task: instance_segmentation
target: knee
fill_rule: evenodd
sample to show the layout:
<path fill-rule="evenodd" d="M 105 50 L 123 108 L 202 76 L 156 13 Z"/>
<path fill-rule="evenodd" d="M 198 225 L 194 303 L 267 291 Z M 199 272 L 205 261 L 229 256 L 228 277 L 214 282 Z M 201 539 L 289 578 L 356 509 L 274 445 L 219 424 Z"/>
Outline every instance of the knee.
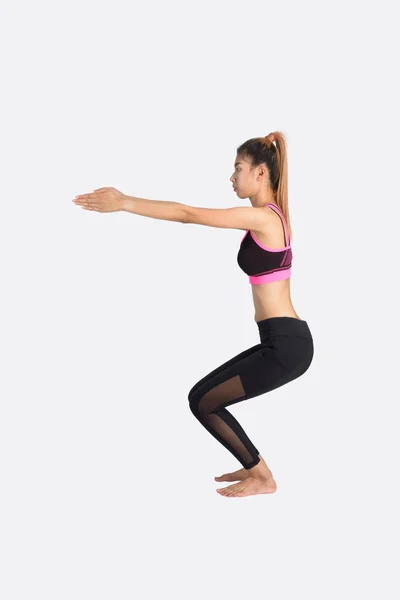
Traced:
<path fill-rule="evenodd" d="M 201 381 L 195 384 L 191 389 L 188 394 L 188 399 L 190 404 L 194 403 L 198 403 L 199 399 L 200 398 L 202 394 L 199 394 L 198 392 L 201 386 Z"/>
<path fill-rule="evenodd" d="M 198 401 L 194 388 L 192 388 L 188 395 L 188 400 L 190 409 L 195 415 L 195 411 L 198 405 Z"/>
<path fill-rule="evenodd" d="M 199 392 L 198 388 L 192 388 L 188 395 L 189 407 L 191 411 L 196 418 L 197 418 L 201 417 L 200 402 L 203 396 L 203 394 L 199 393 Z"/>
<path fill-rule="evenodd" d="M 188 398 L 189 402 L 190 402 L 192 398 L 196 388 L 196 386 L 193 386 L 191 390 L 190 390 L 188 394 Z"/>

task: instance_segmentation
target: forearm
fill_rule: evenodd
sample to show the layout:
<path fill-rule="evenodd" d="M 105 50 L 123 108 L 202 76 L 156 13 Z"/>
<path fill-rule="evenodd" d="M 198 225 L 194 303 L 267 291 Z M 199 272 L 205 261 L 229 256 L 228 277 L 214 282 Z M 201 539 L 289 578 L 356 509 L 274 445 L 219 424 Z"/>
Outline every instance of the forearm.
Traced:
<path fill-rule="evenodd" d="M 184 223 L 187 222 L 187 205 L 175 202 L 152 200 L 134 197 L 126 196 L 123 201 L 122 210 L 143 216 L 164 220 Z"/>

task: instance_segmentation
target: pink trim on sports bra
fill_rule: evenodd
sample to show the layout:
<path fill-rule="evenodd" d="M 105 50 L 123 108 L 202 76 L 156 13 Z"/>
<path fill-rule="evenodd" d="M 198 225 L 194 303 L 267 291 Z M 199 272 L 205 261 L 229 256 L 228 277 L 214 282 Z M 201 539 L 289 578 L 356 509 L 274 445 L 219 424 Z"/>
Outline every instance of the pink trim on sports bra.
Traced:
<path fill-rule="evenodd" d="M 290 245 L 282 248 L 274 249 L 264 246 L 254 235 L 250 230 L 250 234 L 255 242 L 263 249 L 264 249 L 270 252 L 280 252 L 289 248 L 290 248 Z"/>
<path fill-rule="evenodd" d="M 283 280 L 289 278 L 291 275 L 291 268 L 283 270 L 277 271 L 268 274 L 262 275 L 249 276 L 249 282 L 252 284 L 261 284 L 266 283 Z"/>
<path fill-rule="evenodd" d="M 241 244 L 246 236 L 249 230 L 246 230 L 246 231 L 240 243 Z"/>

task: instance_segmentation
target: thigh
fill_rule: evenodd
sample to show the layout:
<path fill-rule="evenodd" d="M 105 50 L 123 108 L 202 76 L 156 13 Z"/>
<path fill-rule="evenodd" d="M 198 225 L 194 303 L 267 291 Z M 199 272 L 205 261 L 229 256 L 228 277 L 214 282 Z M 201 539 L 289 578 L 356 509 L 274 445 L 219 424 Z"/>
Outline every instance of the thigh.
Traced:
<path fill-rule="evenodd" d="M 189 399 L 192 395 L 198 388 L 206 383 L 214 377 L 230 367 L 250 356 L 256 353 L 261 349 L 262 345 L 263 344 L 259 343 L 238 354 L 221 365 L 206 375 L 195 384 L 190 391 L 188 395 Z"/>
<path fill-rule="evenodd" d="M 189 400 L 195 397 L 198 400 L 214 388 L 220 385 L 221 395 L 223 390 L 228 389 L 227 385 L 221 386 L 232 379 L 239 377 L 242 385 L 239 389 L 244 389 L 245 395 L 241 394 L 237 398 L 233 398 L 224 405 L 232 404 L 233 402 L 254 397 L 276 388 L 283 384 L 287 375 L 286 371 L 275 357 L 273 350 L 261 344 L 257 344 L 234 357 L 218 367 L 195 384 L 189 393 Z"/>

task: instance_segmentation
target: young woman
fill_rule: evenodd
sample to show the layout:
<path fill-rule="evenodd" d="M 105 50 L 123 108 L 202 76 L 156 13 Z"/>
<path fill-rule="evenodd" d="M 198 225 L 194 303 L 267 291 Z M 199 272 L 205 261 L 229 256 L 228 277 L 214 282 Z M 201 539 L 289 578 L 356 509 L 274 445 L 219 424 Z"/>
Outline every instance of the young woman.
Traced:
<path fill-rule="evenodd" d="M 287 157 L 285 136 L 280 132 L 274 132 L 263 138 L 252 138 L 237 148 L 234 173 L 230 179 L 239 198 L 249 198 L 252 206 L 223 209 L 198 208 L 173 202 L 158 201 L 126 196 L 114 188 L 100 188 L 89 194 L 77 196 L 74 201 L 84 209 L 105 212 L 124 210 L 139 215 L 171 221 L 245 230 L 237 257 L 238 266 L 248 275 L 252 290 L 260 343 L 238 354 L 208 374 L 194 385 L 188 395 L 190 410 L 203 426 L 238 459 L 242 466 L 240 470 L 217 477 L 216 481 L 239 482 L 216 491 L 227 497 L 238 497 L 276 492 L 277 485 L 267 464 L 234 416 L 227 410 L 227 406 L 267 393 L 303 375 L 311 364 L 314 352 L 313 339 L 307 322 L 299 317 L 293 306 L 290 295 L 290 279 L 292 263 L 291 232 L 288 204 Z"/>

